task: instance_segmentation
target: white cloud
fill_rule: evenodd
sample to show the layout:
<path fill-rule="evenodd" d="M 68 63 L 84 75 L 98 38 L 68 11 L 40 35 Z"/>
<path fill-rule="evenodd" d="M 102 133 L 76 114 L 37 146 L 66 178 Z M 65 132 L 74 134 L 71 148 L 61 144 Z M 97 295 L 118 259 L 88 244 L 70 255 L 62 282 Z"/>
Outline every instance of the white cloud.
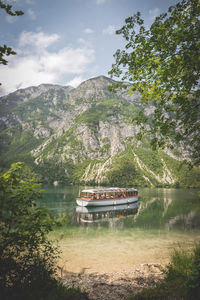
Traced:
<path fill-rule="evenodd" d="M 32 20 L 36 20 L 36 15 L 34 11 L 30 8 L 30 9 L 27 10 L 27 13 L 30 19 Z"/>
<path fill-rule="evenodd" d="M 49 46 L 57 41 L 61 37 L 57 34 L 54 34 L 48 35 L 42 32 L 29 32 L 23 31 L 25 32 L 22 32 L 19 38 L 19 47 L 25 49 L 23 48 L 28 48 L 28 51 L 32 51 L 35 49 L 36 51 L 36 49 L 40 51 L 45 49 L 49 47 Z"/>
<path fill-rule="evenodd" d="M 87 69 L 89 64 L 94 60 L 94 49 L 85 45 L 75 48 L 70 47 L 65 47 L 56 51 L 49 51 L 48 47 L 58 41 L 60 37 L 56 34 L 48 35 L 42 32 L 35 33 L 33 32 L 22 32 L 19 38 L 19 49 L 17 49 L 17 55 L 8 57 L 8 65 L 0 67 L 0 76 L 2 84 L 1 93 L 9 93 L 17 89 L 18 87 L 23 88 L 34 85 L 38 85 L 42 83 L 57 83 L 68 75 L 75 75 L 80 80 L 80 74 L 84 73 Z M 75 82 L 79 82 L 77 78 Z"/>
<path fill-rule="evenodd" d="M 110 35 L 116 34 L 115 33 L 117 29 L 116 26 L 112 25 L 110 25 L 102 31 L 104 32 L 102 33 Z"/>
<path fill-rule="evenodd" d="M 151 9 L 149 10 L 149 14 L 152 20 L 153 18 L 153 20 L 158 16 L 159 16 L 161 12 L 159 8 L 155 7 L 157 8 Z"/>
<path fill-rule="evenodd" d="M 86 80 L 80 76 L 75 76 L 74 78 L 66 83 L 67 86 L 71 86 L 75 88 L 82 82 Z"/>
<path fill-rule="evenodd" d="M 83 32 L 86 34 L 89 34 L 94 33 L 94 30 L 90 28 L 86 28 L 86 30 L 85 28 Z"/>

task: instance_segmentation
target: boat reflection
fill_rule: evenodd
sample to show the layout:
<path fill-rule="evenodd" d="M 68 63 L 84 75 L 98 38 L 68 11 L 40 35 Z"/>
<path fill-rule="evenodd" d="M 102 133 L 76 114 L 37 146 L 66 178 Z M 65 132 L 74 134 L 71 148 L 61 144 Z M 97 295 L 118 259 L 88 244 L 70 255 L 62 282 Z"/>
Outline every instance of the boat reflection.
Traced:
<path fill-rule="evenodd" d="M 89 207 L 85 207 L 77 206 L 76 208 L 77 218 L 77 222 L 80 223 L 94 223 L 110 221 L 116 220 L 130 216 L 132 216 L 136 214 L 138 209 L 138 202 L 127 204 L 122 205 L 110 206 Z"/>

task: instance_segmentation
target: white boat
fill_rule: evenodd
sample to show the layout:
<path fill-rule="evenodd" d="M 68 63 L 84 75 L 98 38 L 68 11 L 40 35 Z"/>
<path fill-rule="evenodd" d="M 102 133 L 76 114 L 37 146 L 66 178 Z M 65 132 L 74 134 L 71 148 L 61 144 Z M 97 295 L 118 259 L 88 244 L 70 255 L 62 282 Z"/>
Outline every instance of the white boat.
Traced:
<path fill-rule="evenodd" d="M 80 206 L 103 206 L 127 204 L 132 203 L 138 201 L 138 192 L 136 189 L 132 188 L 118 188 L 114 187 L 116 188 L 111 188 L 91 189 L 86 189 L 81 191 L 79 196 L 76 200 L 76 203 Z"/>

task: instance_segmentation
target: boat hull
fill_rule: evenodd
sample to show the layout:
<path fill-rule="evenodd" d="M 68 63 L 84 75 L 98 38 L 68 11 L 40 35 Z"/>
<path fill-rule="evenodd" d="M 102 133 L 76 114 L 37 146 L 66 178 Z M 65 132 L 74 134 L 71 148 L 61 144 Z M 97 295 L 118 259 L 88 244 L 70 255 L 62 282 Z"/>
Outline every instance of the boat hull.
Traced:
<path fill-rule="evenodd" d="M 126 210 L 130 210 L 137 209 L 138 207 L 138 201 L 127 204 L 118 205 L 104 206 L 86 206 L 88 207 L 81 206 L 77 206 L 76 208 L 76 212 L 79 214 L 90 214 L 110 212 L 116 212 Z"/>
<path fill-rule="evenodd" d="M 127 204 L 135 202 L 139 201 L 138 200 L 138 196 L 132 196 L 134 197 L 123 198 L 113 199 L 109 199 L 93 200 L 89 200 L 78 198 L 76 199 L 76 203 L 80 206 L 107 206 Z"/>

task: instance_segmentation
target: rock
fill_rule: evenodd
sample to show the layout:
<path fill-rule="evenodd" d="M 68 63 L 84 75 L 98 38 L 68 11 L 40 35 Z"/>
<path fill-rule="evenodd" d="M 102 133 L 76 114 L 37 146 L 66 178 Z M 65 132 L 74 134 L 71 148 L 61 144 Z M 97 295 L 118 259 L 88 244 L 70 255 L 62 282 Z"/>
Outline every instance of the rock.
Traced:
<path fill-rule="evenodd" d="M 142 264 L 137 266 L 136 266 L 130 271 L 125 270 L 121 272 L 105 274 L 99 274 L 93 273 L 85 274 L 84 272 L 78 273 L 72 273 L 65 271 L 65 276 L 61 279 L 64 284 L 68 287 L 73 287 L 79 288 L 82 292 L 86 292 L 90 300 L 120 300 L 127 299 L 128 296 L 137 292 L 142 288 L 152 286 L 163 277 L 163 273 L 159 270 L 163 267 L 157 264 Z M 146 271 L 144 272 L 145 267 Z"/>

